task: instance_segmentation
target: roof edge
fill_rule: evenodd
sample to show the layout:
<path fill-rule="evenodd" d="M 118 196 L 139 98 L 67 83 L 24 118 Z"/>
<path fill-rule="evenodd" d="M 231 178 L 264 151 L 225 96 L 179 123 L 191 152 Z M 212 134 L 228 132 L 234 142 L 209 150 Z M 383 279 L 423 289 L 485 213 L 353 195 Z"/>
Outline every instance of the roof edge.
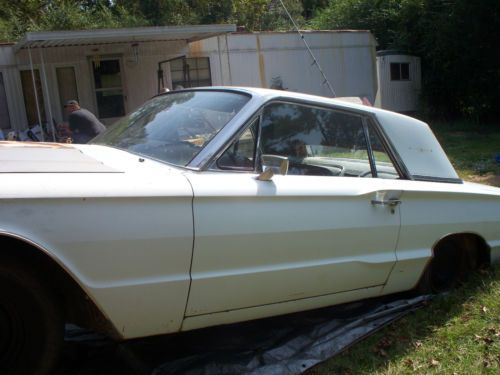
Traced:
<path fill-rule="evenodd" d="M 201 33 L 222 34 L 236 32 L 236 25 L 232 24 L 220 24 L 216 25 L 198 25 L 176 26 L 162 26 L 148 27 L 126 28 L 104 29 L 78 30 L 55 31 L 27 32 L 21 40 L 14 45 L 15 52 L 33 45 L 37 42 L 52 41 L 65 41 L 82 39 L 94 39 L 97 45 L 100 39 L 115 37 L 150 38 L 164 34 L 168 34 L 173 35 L 187 33 Z M 189 42 L 198 39 L 193 37 Z"/>

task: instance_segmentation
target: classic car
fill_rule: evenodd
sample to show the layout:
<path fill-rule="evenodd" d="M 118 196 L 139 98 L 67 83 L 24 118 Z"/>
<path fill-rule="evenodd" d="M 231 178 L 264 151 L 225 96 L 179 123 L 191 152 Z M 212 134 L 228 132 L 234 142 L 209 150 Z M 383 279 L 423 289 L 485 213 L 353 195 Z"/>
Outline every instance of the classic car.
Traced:
<path fill-rule="evenodd" d="M 0 142 L 0 345 L 0 369 L 14 373 L 46 373 L 53 366 L 62 345 L 64 322 L 73 322 L 121 340 L 185 331 L 311 309 L 410 290 L 426 291 L 447 289 L 471 269 L 500 260 L 500 189 L 461 181 L 428 125 L 415 119 L 387 111 L 328 98 L 265 89 L 220 87 L 174 91 L 155 97 L 85 145 Z"/>

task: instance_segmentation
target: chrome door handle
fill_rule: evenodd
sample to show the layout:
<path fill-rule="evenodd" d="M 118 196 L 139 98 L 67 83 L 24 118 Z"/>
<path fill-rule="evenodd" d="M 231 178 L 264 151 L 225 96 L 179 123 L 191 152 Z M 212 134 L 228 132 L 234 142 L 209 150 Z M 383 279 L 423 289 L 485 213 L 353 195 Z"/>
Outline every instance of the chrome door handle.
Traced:
<path fill-rule="evenodd" d="M 385 206 L 394 207 L 400 204 L 401 204 L 401 200 L 397 199 L 381 200 L 374 199 L 370 201 L 372 205 L 380 205 Z"/>

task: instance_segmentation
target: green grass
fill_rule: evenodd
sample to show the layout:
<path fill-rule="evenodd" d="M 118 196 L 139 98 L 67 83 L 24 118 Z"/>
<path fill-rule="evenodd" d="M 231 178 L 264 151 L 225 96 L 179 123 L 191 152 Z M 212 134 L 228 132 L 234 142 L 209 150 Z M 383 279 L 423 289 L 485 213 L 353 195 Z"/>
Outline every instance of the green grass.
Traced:
<path fill-rule="evenodd" d="M 340 374 L 465 374 L 500 374 L 500 266 L 474 274 L 461 286 L 448 294 L 438 296 L 423 308 L 386 327 L 343 353 L 308 371 L 307 375 Z"/>
<path fill-rule="evenodd" d="M 479 126 L 472 132 L 471 125 L 467 123 L 447 124 L 438 123 L 434 124 L 430 123 L 432 128 L 452 163 L 457 170 L 461 178 L 466 179 L 472 178 L 489 174 L 500 176 L 500 163 L 495 161 L 496 155 L 500 154 L 500 128 L 497 126 Z"/>
<path fill-rule="evenodd" d="M 307 372 L 308 375 L 344 374 L 383 374 L 387 375 L 406 374 L 458 374 L 462 375 L 477 374 L 500 374 L 500 264 L 494 268 L 480 271 L 474 274 L 462 285 L 448 294 L 437 297 L 426 306 L 396 322 L 357 344 L 345 352 L 319 365 Z M 500 153 L 500 126 L 478 126 L 468 123 L 431 123 L 432 128 L 461 178 L 468 180 L 490 183 L 500 186 L 500 163 L 495 162 L 495 156 Z"/>

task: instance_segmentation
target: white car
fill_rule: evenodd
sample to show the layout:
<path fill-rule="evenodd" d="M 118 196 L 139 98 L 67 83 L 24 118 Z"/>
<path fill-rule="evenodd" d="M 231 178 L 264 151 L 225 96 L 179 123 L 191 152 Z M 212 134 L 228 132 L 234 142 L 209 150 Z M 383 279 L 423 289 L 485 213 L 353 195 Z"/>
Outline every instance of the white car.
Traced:
<path fill-rule="evenodd" d="M 281 91 L 245 88 L 206 88 L 171 92 L 154 98 L 86 145 L 0 142 L 0 373 L 46 373 L 54 364 L 62 344 L 64 322 L 73 322 L 104 333 L 119 340 L 177 332 L 300 311 L 413 289 L 444 289 L 469 270 L 500 259 L 500 189 L 464 182 L 459 178 L 427 124 L 399 114 L 337 100 Z"/>

